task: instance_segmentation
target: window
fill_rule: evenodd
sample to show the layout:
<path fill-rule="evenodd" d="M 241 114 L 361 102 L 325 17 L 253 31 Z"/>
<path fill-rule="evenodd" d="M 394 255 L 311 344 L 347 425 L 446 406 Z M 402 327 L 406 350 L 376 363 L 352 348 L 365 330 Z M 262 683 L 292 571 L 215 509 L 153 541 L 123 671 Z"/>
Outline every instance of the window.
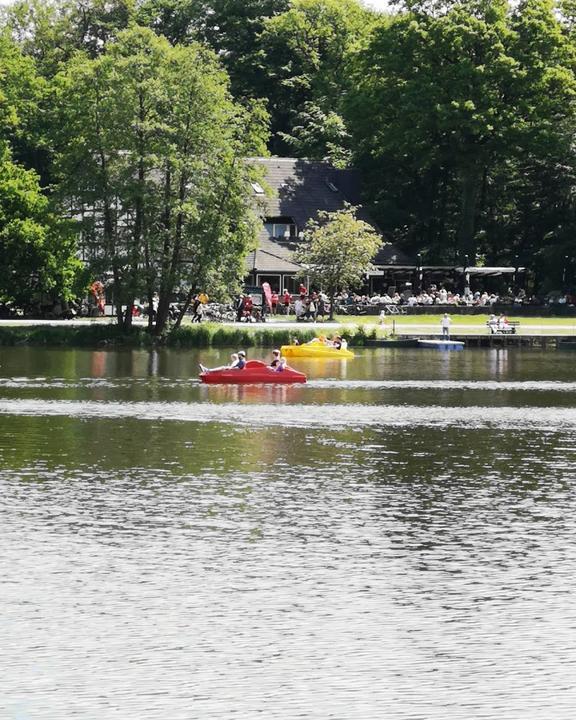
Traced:
<path fill-rule="evenodd" d="M 293 240 L 297 235 L 297 226 L 292 220 L 292 218 L 267 218 L 264 224 L 264 226 L 269 237 L 281 240 Z"/>
<path fill-rule="evenodd" d="M 251 185 L 256 195 L 262 195 L 264 194 L 264 190 L 262 186 L 258 183 L 256 182 L 252 182 Z"/>

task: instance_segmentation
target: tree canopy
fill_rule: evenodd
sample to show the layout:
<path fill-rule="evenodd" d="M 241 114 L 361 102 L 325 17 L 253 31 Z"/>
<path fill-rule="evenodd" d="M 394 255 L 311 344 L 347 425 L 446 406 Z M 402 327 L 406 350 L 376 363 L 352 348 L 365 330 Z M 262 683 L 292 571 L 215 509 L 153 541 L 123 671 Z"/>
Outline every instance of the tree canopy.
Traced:
<path fill-rule="evenodd" d="M 83 215 L 85 249 L 94 265 L 112 272 L 116 303 L 128 308 L 119 321 L 129 326 L 134 299 L 144 297 L 151 303 L 154 292 L 161 297 L 155 330 L 160 334 L 166 321 L 169 303 L 177 287 L 200 288 L 210 274 L 226 275 L 232 283 L 241 273 L 243 257 L 255 239 L 255 218 L 249 200 L 250 166 L 242 158 L 264 151 L 265 115 L 257 105 L 249 110 L 235 104 L 229 94 L 226 78 L 213 53 L 197 44 L 175 47 L 146 28 L 134 27 L 121 33 L 100 57 L 92 59 L 78 54 L 58 77 L 58 105 L 61 115 L 56 141 L 59 147 L 60 194 Z"/>
<path fill-rule="evenodd" d="M 30 309 L 44 300 L 67 299 L 71 295 L 75 273 L 80 264 L 75 255 L 75 236 L 69 223 L 58 215 L 41 189 L 38 174 L 15 161 L 14 148 L 22 149 L 30 137 L 37 106 L 36 102 L 41 83 L 29 58 L 25 57 L 6 35 L 0 35 L 0 175 L 0 297 L 1 302 L 13 302 Z"/>
<path fill-rule="evenodd" d="M 542 227 L 541 208 L 554 202 L 552 197 L 564 184 L 563 196 L 572 183 L 573 154 L 570 148 L 574 124 L 574 50 L 547 0 L 527 0 L 510 13 L 505 3 L 477 4 L 457 3 L 438 14 L 427 12 L 420 7 L 391 19 L 373 32 L 369 46 L 357 54 L 355 71 L 356 87 L 347 97 L 347 117 L 353 133 L 356 160 L 368 179 L 370 193 L 382 226 L 410 248 L 424 251 L 429 257 L 446 262 L 482 257 L 503 258 L 525 252 L 537 221 L 539 233 L 557 232 L 559 215 L 549 214 L 547 230 Z M 527 186 L 549 196 L 531 200 L 535 211 L 528 220 L 525 209 Z M 535 179 L 544 173 L 554 180 L 549 192 Z"/>
<path fill-rule="evenodd" d="M 574 257 L 576 167 L 573 137 L 576 132 L 576 13 L 574 0 L 460 1 L 402 0 L 380 15 L 359 0 L 142 0 L 18 0 L 0 12 L 0 141 L 8 178 L 33 178 L 52 218 L 81 217 L 83 244 L 94 273 L 113 272 L 116 291 L 126 304 L 137 292 L 149 294 L 164 277 L 183 287 L 203 273 L 212 281 L 228 267 L 240 273 L 242 249 L 255 235 L 245 189 L 251 169 L 239 158 L 267 152 L 357 166 L 365 180 L 365 201 L 387 236 L 410 254 L 418 252 L 433 263 L 480 262 L 509 263 L 517 257 L 551 287 L 558 284 L 564 257 Z M 211 233 L 222 233 L 222 247 L 232 248 L 212 266 L 199 249 Z M 161 260 L 166 236 L 178 247 L 172 270 Z M 99 213 L 90 220 L 86 208 L 98 206 Z M 137 255 L 147 272 L 134 271 Z"/>

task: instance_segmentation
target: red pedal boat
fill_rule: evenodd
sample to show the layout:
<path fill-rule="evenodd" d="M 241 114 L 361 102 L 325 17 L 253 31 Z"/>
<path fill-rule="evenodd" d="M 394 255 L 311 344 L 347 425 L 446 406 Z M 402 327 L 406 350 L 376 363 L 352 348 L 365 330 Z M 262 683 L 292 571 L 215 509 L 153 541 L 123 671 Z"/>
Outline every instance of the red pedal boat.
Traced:
<path fill-rule="evenodd" d="M 270 367 L 264 362 L 256 360 L 249 360 L 242 370 L 234 369 L 217 370 L 204 372 L 200 373 L 200 379 L 203 383 L 212 384 L 281 384 L 304 383 L 307 381 L 306 375 L 287 366 L 281 371 L 277 371 Z"/>

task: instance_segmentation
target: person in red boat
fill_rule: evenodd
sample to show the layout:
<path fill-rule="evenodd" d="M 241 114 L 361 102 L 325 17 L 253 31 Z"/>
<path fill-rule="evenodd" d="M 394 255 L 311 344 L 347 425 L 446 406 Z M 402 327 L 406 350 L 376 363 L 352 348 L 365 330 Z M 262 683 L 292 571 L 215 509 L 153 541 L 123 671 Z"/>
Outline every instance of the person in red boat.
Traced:
<path fill-rule="evenodd" d="M 233 353 L 231 356 L 231 362 L 229 365 L 212 368 L 208 368 L 200 364 L 200 368 L 202 373 L 208 372 L 212 372 L 235 369 L 240 370 L 244 369 L 246 365 L 246 352 L 242 350 L 237 353 Z"/>
<path fill-rule="evenodd" d="M 279 349 L 275 349 L 272 353 L 272 360 L 269 366 L 277 372 L 281 372 L 285 369 L 286 365 L 285 359 L 281 357 L 281 353 Z"/>

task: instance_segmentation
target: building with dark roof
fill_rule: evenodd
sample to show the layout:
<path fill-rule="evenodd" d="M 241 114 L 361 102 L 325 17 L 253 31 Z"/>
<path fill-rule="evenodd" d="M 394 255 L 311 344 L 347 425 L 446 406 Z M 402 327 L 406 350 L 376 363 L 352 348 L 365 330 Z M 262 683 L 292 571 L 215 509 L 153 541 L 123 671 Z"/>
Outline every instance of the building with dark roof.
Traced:
<path fill-rule="evenodd" d="M 252 188 L 263 219 L 263 228 L 260 234 L 258 248 L 247 256 L 247 269 L 251 283 L 258 285 L 268 281 L 272 287 L 280 291 L 286 288 L 295 290 L 295 275 L 303 269 L 294 259 L 294 252 L 303 237 L 303 231 L 309 219 L 316 219 L 320 211 L 334 212 L 343 209 L 346 204 L 361 205 L 361 182 L 358 172 L 352 169 L 337 169 L 324 162 L 290 158 L 251 158 L 251 162 L 263 169 L 267 186 L 273 191 L 270 195 L 259 183 L 253 183 Z M 411 260 L 391 244 L 383 244 L 373 261 L 376 268 L 387 266 L 406 266 L 411 264 Z M 358 216 L 381 232 L 366 210 L 362 207 Z M 377 268 L 375 275 L 382 275 Z"/>

